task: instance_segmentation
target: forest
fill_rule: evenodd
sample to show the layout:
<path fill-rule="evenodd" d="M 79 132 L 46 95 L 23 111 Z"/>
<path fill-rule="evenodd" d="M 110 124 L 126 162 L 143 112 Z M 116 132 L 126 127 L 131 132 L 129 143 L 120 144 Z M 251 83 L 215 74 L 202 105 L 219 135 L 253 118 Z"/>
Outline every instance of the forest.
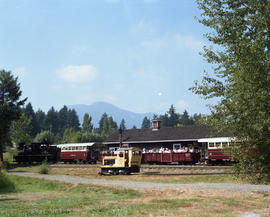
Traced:
<path fill-rule="evenodd" d="M 113 130 L 117 130 L 120 128 L 127 131 L 124 118 L 119 125 L 114 121 L 112 117 L 105 113 L 100 118 L 99 124 L 96 128 L 93 126 L 91 114 L 85 113 L 82 121 L 84 122 L 80 123 L 78 115 L 74 109 L 69 109 L 65 105 L 58 111 L 53 107 L 46 113 L 40 109 L 35 112 L 33 108 L 30 102 L 22 108 L 20 119 L 12 122 L 10 130 L 10 136 L 12 144 L 18 144 L 22 142 L 29 143 L 33 141 L 47 141 L 54 144 L 84 142 L 102 142 L 111 134 Z M 201 114 L 190 116 L 186 110 L 181 114 L 177 113 L 175 108 L 172 104 L 168 111 L 163 115 L 154 115 L 154 118 L 159 118 L 162 122 L 162 127 L 176 127 L 188 125 L 199 124 L 203 117 Z M 142 121 L 141 127 L 142 129 L 151 127 L 151 119 L 146 117 Z M 138 128 L 133 125 L 133 129 Z"/>

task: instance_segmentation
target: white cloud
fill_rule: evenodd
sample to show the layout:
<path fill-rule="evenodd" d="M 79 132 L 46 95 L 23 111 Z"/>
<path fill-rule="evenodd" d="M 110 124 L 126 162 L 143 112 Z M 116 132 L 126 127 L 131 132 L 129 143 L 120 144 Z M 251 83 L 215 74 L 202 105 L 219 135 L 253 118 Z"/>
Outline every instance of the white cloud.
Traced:
<path fill-rule="evenodd" d="M 97 70 L 94 66 L 90 65 L 66 65 L 68 66 L 63 66 L 59 69 L 57 71 L 58 76 L 63 80 L 70 83 L 78 83 L 76 84 L 88 82 L 94 80 L 96 76 Z"/>
<path fill-rule="evenodd" d="M 158 96 L 162 96 L 163 95 L 160 91 L 158 94 Z"/>
<path fill-rule="evenodd" d="M 182 100 L 178 100 L 175 105 L 176 109 L 181 110 L 186 109 L 190 106 L 189 102 Z"/>

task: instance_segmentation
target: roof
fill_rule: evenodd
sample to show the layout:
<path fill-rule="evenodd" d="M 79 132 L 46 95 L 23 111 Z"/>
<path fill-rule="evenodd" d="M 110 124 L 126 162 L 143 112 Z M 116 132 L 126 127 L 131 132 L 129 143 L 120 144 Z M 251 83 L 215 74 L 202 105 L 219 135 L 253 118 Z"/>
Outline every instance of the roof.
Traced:
<path fill-rule="evenodd" d="M 153 130 L 152 128 L 146 129 L 137 129 L 125 130 L 123 131 L 122 140 L 123 143 L 139 143 L 162 142 L 185 141 L 197 141 L 198 139 L 211 137 L 213 134 L 213 128 L 208 126 L 201 126 L 191 125 L 193 126 L 173 127 L 164 127 L 157 130 Z M 104 144 L 115 144 L 119 143 L 119 132 L 115 131 L 105 140 Z"/>
<path fill-rule="evenodd" d="M 58 144 L 57 146 L 58 148 L 65 147 L 71 147 L 76 146 L 74 147 L 79 146 L 92 146 L 96 143 L 93 142 L 91 143 L 76 143 L 62 144 Z"/>

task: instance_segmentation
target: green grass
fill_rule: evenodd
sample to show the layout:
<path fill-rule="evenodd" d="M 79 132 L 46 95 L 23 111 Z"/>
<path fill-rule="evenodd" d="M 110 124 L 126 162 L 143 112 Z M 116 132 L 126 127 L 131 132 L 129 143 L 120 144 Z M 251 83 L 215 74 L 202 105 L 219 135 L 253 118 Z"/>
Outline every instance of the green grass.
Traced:
<path fill-rule="evenodd" d="M 33 216 L 37 217 L 44 216 L 107 216 L 173 216 L 206 217 L 228 217 L 237 216 L 237 210 L 251 211 L 261 209 L 263 214 L 264 211 L 270 213 L 270 197 L 263 194 L 257 194 L 253 196 L 216 196 L 203 195 L 203 193 L 190 195 L 188 191 L 180 194 L 168 192 L 148 192 L 142 193 L 135 190 L 121 189 L 80 184 L 75 185 L 18 176 L 10 175 L 5 175 L 15 186 L 14 192 L 10 193 L 0 194 L 0 217 L 18 217 Z"/>

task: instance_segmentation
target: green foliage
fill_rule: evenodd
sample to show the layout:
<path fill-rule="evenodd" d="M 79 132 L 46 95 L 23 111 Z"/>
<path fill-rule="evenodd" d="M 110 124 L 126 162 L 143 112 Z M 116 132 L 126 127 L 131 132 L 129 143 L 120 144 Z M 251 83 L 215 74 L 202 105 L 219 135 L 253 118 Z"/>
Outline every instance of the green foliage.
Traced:
<path fill-rule="evenodd" d="M 151 123 L 150 119 L 149 119 L 146 117 L 145 116 L 142 122 L 141 129 L 146 129 L 151 127 Z"/>
<path fill-rule="evenodd" d="M 167 111 L 164 115 L 160 115 L 159 119 L 161 120 L 161 125 L 164 127 L 171 127 L 180 126 L 193 125 L 194 123 L 194 118 L 199 118 L 198 117 L 198 116 L 199 115 L 195 114 L 193 119 L 192 115 L 191 117 L 185 109 L 183 113 L 184 114 L 181 114 L 177 113 L 175 108 L 172 104 L 168 112 Z"/>
<path fill-rule="evenodd" d="M 15 186 L 14 184 L 6 174 L 5 172 L 1 171 L 0 172 L 0 193 L 4 193 L 11 192 L 15 190 Z"/>
<path fill-rule="evenodd" d="M 49 131 L 43 131 L 38 134 L 37 135 L 34 140 L 37 141 L 47 141 L 49 143 L 53 144 L 55 141 L 55 135 Z"/>
<path fill-rule="evenodd" d="M 63 135 L 62 142 L 63 143 L 75 143 L 79 141 L 79 132 L 77 132 L 72 128 L 67 128 L 64 133 Z"/>
<path fill-rule="evenodd" d="M 36 118 L 36 115 L 30 102 L 29 102 L 23 110 L 24 113 L 27 118 L 31 119 L 30 125 L 31 127 L 30 131 L 30 135 L 33 139 L 40 131 L 40 127 L 38 122 Z"/>
<path fill-rule="evenodd" d="M 80 133 L 79 134 L 77 143 L 78 142 L 84 143 L 91 142 L 100 142 L 104 141 L 104 137 L 101 137 L 103 136 L 97 133 L 86 132 L 82 132 Z"/>
<path fill-rule="evenodd" d="M 11 126 L 10 133 L 12 141 L 16 144 L 18 144 L 21 142 L 30 143 L 32 140 L 30 133 L 31 135 L 31 130 L 33 125 L 31 124 L 32 120 L 32 117 L 30 116 L 25 115 L 25 113 L 23 112 L 19 120 L 15 121 L 13 121 Z"/>
<path fill-rule="evenodd" d="M 0 161 L 3 161 L 3 145 L 7 144 L 9 141 L 9 131 L 12 121 L 19 119 L 21 110 L 21 105 L 22 107 L 27 99 L 20 100 L 22 93 L 20 89 L 20 85 L 18 82 L 18 77 L 14 78 L 10 71 L 0 70 L 0 124 Z"/>
<path fill-rule="evenodd" d="M 86 112 L 83 118 L 82 128 L 82 132 L 92 132 L 93 130 L 93 124 L 91 123 L 92 119 L 92 117 L 87 113 Z"/>
<path fill-rule="evenodd" d="M 258 181 L 270 178 L 270 139 L 269 135 L 270 123 L 270 37 L 270 1 L 259 1 L 209 0 L 197 0 L 199 8 L 202 10 L 202 17 L 199 21 L 204 25 L 212 29 L 212 33 L 206 34 L 207 39 L 214 45 L 214 48 L 204 48 L 204 56 L 206 60 L 214 65 L 214 74 L 210 76 L 206 73 L 201 83 L 195 81 L 195 86 L 191 88 L 194 93 L 202 95 L 206 99 L 218 97 L 218 104 L 210 106 L 212 114 L 209 123 L 213 124 L 216 128 L 229 133 L 239 141 L 233 150 L 234 158 L 239 161 L 235 169 L 240 174 L 248 178 L 256 179 Z"/>
<path fill-rule="evenodd" d="M 117 128 L 117 123 L 113 121 L 113 118 L 108 116 L 106 113 L 104 113 L 101 118 L 99 122 L 99 133 L 101 133 L 101 135 L 105 138 L 111 134 L 113 130 L 116 130 Z"/>
<path fill-rule="evenodd" d="M 120 124 L 120 128 L 123 130 L 127 129 L 126 128 L 125 121 L 126 120 L 122 119 Z"/>
<path fill-rule="evenodd" d="M 49 165 L 48 164 L 47 159 L 45 159 L 42 163 L 39 168 L 39 173 L 42 174 L 48 174 L 50 169 Z"/>

